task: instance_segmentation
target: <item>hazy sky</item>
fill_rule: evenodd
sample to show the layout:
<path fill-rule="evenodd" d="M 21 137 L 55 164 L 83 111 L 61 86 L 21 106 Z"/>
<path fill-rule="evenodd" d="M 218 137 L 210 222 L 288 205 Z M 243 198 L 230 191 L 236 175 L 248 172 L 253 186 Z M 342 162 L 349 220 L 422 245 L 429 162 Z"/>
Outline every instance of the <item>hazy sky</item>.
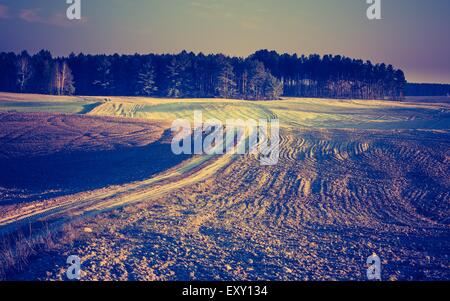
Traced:
<path fill-rule="evenodd" d="M 409 81 L 416 82 L 450 82 L 450 0 L 382 0 L 382 20 L 370 21 L 366 18 L 367 0 L 128 0 L 81 0 L 83 21 L 68 21 L 65 17 L 67 5 L 65 0 L 0 0 L 0 51 L 18 51 L 25 49 L 33 53 L 43 48 L 50 50 L 56 55 L 66 55 L 71 52 L 98 53 L 174 53 L 185 49 L 189 51 L 245 56 L 259 49 L 267 49 L 300 54 L 338 54 L 392 64 L 404 70 Z"/>

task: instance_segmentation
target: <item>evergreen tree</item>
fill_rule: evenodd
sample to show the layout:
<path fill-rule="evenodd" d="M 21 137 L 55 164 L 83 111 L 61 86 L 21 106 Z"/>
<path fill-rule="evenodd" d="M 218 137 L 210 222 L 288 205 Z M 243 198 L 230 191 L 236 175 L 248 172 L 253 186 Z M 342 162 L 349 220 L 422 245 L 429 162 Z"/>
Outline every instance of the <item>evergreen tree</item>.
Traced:
<path fill-rule="evenodd" d="M 264 86 L 264 90 L 263 95 L 264 93 L 264 99 L 272 100 L 276 100 L 280 98 L 283 93 L 283 86 L 282 82 L 275 77 L 269 73 L 266 73 L 266 78 Z"/>
<path fill-rule="evenodd" d="M 111 95 L 114 88 L 114 76 L 111 69 L 112 65 L 110 60 L 106 56 L 102 56 L 98 58 L 96 73 L 96 77 L 93 82 L 93 86 L 97 87 L 99 95 Z"/>
<path fill-rule="evenodd" d="M 266 86 L 268 75 L 264 65 L 262 62 L 252 60 L 248 62 L 249 76 L 248 87 L 246 93 L 246 98 L 254 100 L 267 99 L 265 94 L 267 91 Z"/>
<path fill-rule="evenodd" d="M 17 85 L 17 56 L 13 53 L 0 53 L 0 91 L 11 92 L 18 92 Z"/>
<path fill-rule="evenodd" d="M 178 55 L 171 58 L 170 62 L 167 67 L 166 72 L 166 90 L 165 96 L 175 98 L 182 98 L 192 96 L 194 95 L 193 88 L 192 63 L 191 56 L 185 52 L 183 52 Z"/>
<path fill-rule="evenodd" d="M 153 64 L 150 62 L 146 62 L 142 67 L 139 72 L 138 77 L 136 91 L 136 95 L 142 95 L 149 96 L 153 95 L 158 91 L 158 87 L 156 86 L 155 77 L 155 70 Z"/>
<path fill-rule="evenodd" d="M 30 88 L 29 90 L 35 93 L 46 94 L 51 94 L 51 90 L 52 68 L 54 61 L 50 52 L 42 49 L 39 53 L 35 54 L 32 58 L 32 66 L 33 72 L 32 77 L 30 81 Z"/>
<path fill-rule="evenodd" d="M 180 66 L 176 58 L 172 58 L 167 68 L 166 75 L 166 91 L 165 96 L 169 97 L 170 98 L 177 98 L 182 97 L 182 79 L 180 74 L 182 71 Z"/>
<path fill-rule="evenodd" d="M 231 98 L 235 97 L 236 93 L 236 89 L 237 87 L 235 75 L 233 69 L 233 67 L 230 62 L 222 58 L 218 62 L 218 71 L 216 74 L 217 79 L 216 80 L 217 83 L 216 88 L 216 95 L 219 97 L 227 99 L 227 98 Z"/>

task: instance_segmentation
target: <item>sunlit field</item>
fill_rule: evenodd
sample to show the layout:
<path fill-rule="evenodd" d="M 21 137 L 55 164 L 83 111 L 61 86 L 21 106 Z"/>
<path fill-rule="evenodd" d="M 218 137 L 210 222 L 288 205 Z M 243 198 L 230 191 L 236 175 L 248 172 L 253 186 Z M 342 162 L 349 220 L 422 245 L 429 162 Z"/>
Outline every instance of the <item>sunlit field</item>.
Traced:
<path fill-rule="evenodd" d="M 251 101 L 208 99 L 187 99 L 179 100 L 135 98 L 113 98 L 109 101 L 95 108 L 88 114 L 102 116 L 114 116 L 140 118 L 155 120 L 173 120 L 177 118 L 192 119 L 195 111 L 202 111 L 205 119 L 216 118 L 224 122 L 228 119 L 238 119 L 279 118 L 281 125 L 288 128 L 343 129 L 431 129 L 448 129 L 449 125 L 448 109 L 450 105 L 437 103 L 408 103 L 388 101 L 312 99 L 286 99 L 279 101 Z"/>
<path fill-rule="evenodd" d="M 285 99 L 278 101 L 253 101 L 210 99 L 163 99 L 120 97 L 60 97 L 0 93 L 0 234 L 4 238 L 0 258 L 0 274 L 7 280 L 64 279 L 67 255 L 79 254 L 83 262 L 82 280 L 366 280 L 366 258 L 374 252 L 382 259 L 384 280 L 450 280 L 450 103 L 443 99 L 428 102 L 424 99 L 400 102 L 391 101 L 310 99 Z M 255 155 L 175 156 L 170 149 L 172 121 L 178 118 L 193 119 L 195 111 L 202 111 L 204 120 L 214 118 L 224 122 L 228 119 L 279 119 L 281 127 L 280 159 L 276 166 L 261 166 Z M 12 245 L 20 251 L 14 256 L 8 253 Z"/>

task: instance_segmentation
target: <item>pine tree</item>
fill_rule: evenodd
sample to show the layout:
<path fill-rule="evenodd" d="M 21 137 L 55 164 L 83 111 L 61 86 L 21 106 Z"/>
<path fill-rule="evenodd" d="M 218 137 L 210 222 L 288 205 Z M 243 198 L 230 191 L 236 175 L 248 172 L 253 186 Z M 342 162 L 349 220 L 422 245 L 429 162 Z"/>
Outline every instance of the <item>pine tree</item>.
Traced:
<path fill-rule="evenodd" d="M 35 54 L 32 58 L 33 72 L 32 77 L 30 81 L 30 90 L 36 93 L 47 94 L 51 93 L 52 68 L 54 61 L 50 52 L 42 49 L 39 53 Z"/>
<path fill-rule="evenodd" d="M 247 98 L 255 100 L 262 99 L 264 95 L 264 85 L 266 81 L 267 76 L 265 67 L 263 63 L 258 61 L 250 61 L 248 69 L 249 69 L 249 82 L 248 87 L 246 93 Z"/>
<path fill-rule="evenodd" d="M 112 71 L 112 65 L 110 61 L 107 57 L 100 57 L 99 60 L 97 67 L 97 76 L 95 80 L 93 81 L 93 85 L 97 87 L 98 88 L 100 93 L 104 95 L 109 95 L 113 94 L 114 86 L 114 79 Z"/>
<path fill-rule="evenodd" d="M 155 70 L 153 64 L 150 62 L 146 62 L 142 67 L 139 72 L 138 77 L 136 93 L 137 95 L 141 95 L 150 96 L 155 94 L 158 90 L 158 89 L 155 82 Z"/>
<path fill-rule="evenodd" d="M 193 54 L 189 54 L 185 52 L 178 55 L 173 57 L 167 67 L 166 72 L 166 83 L 165 96 L 175 98 L 180 98 L 187 97 L 195 95 L 194 86 L 193 76 L 192 72 Z"/>
<path fill-rule="evenodd" d="M 180 71 L 181 71 L 178 63 L 176 59 L 174 58 L 173 58 L 167 67 L 166 76 L 167 79 L 165 96 L 169 97 L 170 98 L 178 98 L 182 96 L 181 92 L 182 80 L 180 75 Z"/>
<path fill-rule="evenodd" d="M 232 65 L 226 60 L 220 60 L 219 63 L 217 75 L 217 82 L 215 90 L 216 90 L 216 95 L 222 98 L 232 98 L 236 96 L 236 91 L 237 87 L 236 80 Z"/>
<path fill-rule="evenodd" d="M 273 100 L 278 100 L 281 96 L 283 93 L 283 86 L 282 82 L 269 73 L 267 73 L 265 82 L 264 86 L 264 90 L 263 95 L 264 93 L 264 99 Z"/>

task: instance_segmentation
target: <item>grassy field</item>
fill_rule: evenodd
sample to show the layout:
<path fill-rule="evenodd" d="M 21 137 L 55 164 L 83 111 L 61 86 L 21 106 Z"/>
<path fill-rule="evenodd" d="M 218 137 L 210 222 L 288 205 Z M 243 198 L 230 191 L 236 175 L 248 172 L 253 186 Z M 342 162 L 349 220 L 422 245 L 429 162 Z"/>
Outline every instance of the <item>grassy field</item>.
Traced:
<path fill-rule="evenodd" d="M 96 97 L 82 97 L 60 96 L 39 95 L 31 94 L 24 94 L 20 95 L 9 93 L 4 93 L 0 92 L 0 112 L 24 112 L 28 113 L 33 112 L 49 112 L 56 113 L 54 112 L 73 114 L 84 114 L 90 111 L 98 105 L 106 101 L 106 98 Z"/>
<path fill-rule="evenodd" d="M 8 181 L 10 171 L 3 169 L 0 179 L 0 233 L 5 233 L 25 225 L 44 221 L 52 225 L 69 224 L 74 216 L 78 220 L 73 229 L 75 239 L 69 243 L 61 243 L 50 252 L 32 252 L 25 271 L 6 272 L 6 279 L 63 279 L 67 255 L 80 254 L 84 280 L 365 280 L 366 258 L 374 252 L 382 258 L 384 280 L 449 280 L 450 230 L 450 109 L 449 103 L 416 101 L 410 102 L 308 99 L 286 99 L 274 102 L 251 102 L 236 100 L 206 99 L 179 100 L 139 98 L 59 98 L 31 95 L 0 94 L 1 153 L 2 162 L 13 170 L 20 155 L 36 152 L 50 160 L 57 154 L 78 154 L 64 161 L 68 170 L 79 164 L 78 172 L 57 175 L 69 193 L 47 199 L 35 198 L 28 179 L 46 171 L 42 162 L 36 167 L 16 169 L 16 177 L 26 180 Z M 165 131 L 175 118 L 192 119 L 195 110 L 202 110 L 204 118 L 235 119 L 279 118 L 281 125 L 280 161 L 276 166 L 263 167 L 253 155 L 196 156 L 176 161 L 169 150 L 145 147 L 156 142 L 166 146 L 171 136 Z M 97 186 L 82 185 L 93 180 L 79 174 L 89 168 L 89 159 L 95 160 L 98 166 L 92 170 Z M 138 165 L 153 161 L 169 163 L 152 172 Z M 27 196 L 25 201 L 14 203 L 13 189 Z M 115 178 L 117 174 L 123 174 L 119 182 L 104 179 Z M 103 155 L 108 150 L 115 154 L 110 157 Z M 108 162 L 117 167 L 108 169 Z M 49 183 L 59 183 L 54 177 Z M 29 112 L 47 112 L 38 115 Z"/>
<path fill-rule="evenodd" d="M 286 99 L 274 102 L 267 102 L 215 99 L 162 99 L 121 97 L 81 97 L 34 95 L 21 95 L 6 93 L 0 93 L 0 111 L 13 112 L 44 112 L 82 114 L 97 116 L 108 116 L 134 118 L 168 122 L 181 118 L 192 120 L 194 111 L 202 111 L 204 119 L 216 118 L 224 122 L 228 119 L 239 119 L 279 118 L 282 126 L 299 128 L 360 129 L 415 129 L 448 130 L 450 122 L 449 118 L 450 102 L 442 100 L 426 102 L 425 98 L 413 99 L 409 102 L 376 101 L 358 100 Z"/>
<path fill-rule="evenodd" d="M 186 99 L 180 100 L 129 98 L 112 98 L 112 101 L 103 104 L 92 110 L 89 114 L 103 116 L 117 116 L 135 118 L 143 118 L 153 120 L 173 120 L 177 118 L 183 118 L 192 120 L 194 111 L 202 111 L 205 119 L 216 118 L 224 122 L 228 119 L 240 118 L 245 120 L 249 118 L 255 119 L 264 118 L 279 118 L 282 126 L 298 128 L 357 129 L 448 129 L 450 124 L 449 117 L 450 104 L 422 103 L 405 103 L 385 101 L 336 100 L 314 99 L 289 99 L 273 102 L 252 102 L 235 100 L 201 99 Z"/>

